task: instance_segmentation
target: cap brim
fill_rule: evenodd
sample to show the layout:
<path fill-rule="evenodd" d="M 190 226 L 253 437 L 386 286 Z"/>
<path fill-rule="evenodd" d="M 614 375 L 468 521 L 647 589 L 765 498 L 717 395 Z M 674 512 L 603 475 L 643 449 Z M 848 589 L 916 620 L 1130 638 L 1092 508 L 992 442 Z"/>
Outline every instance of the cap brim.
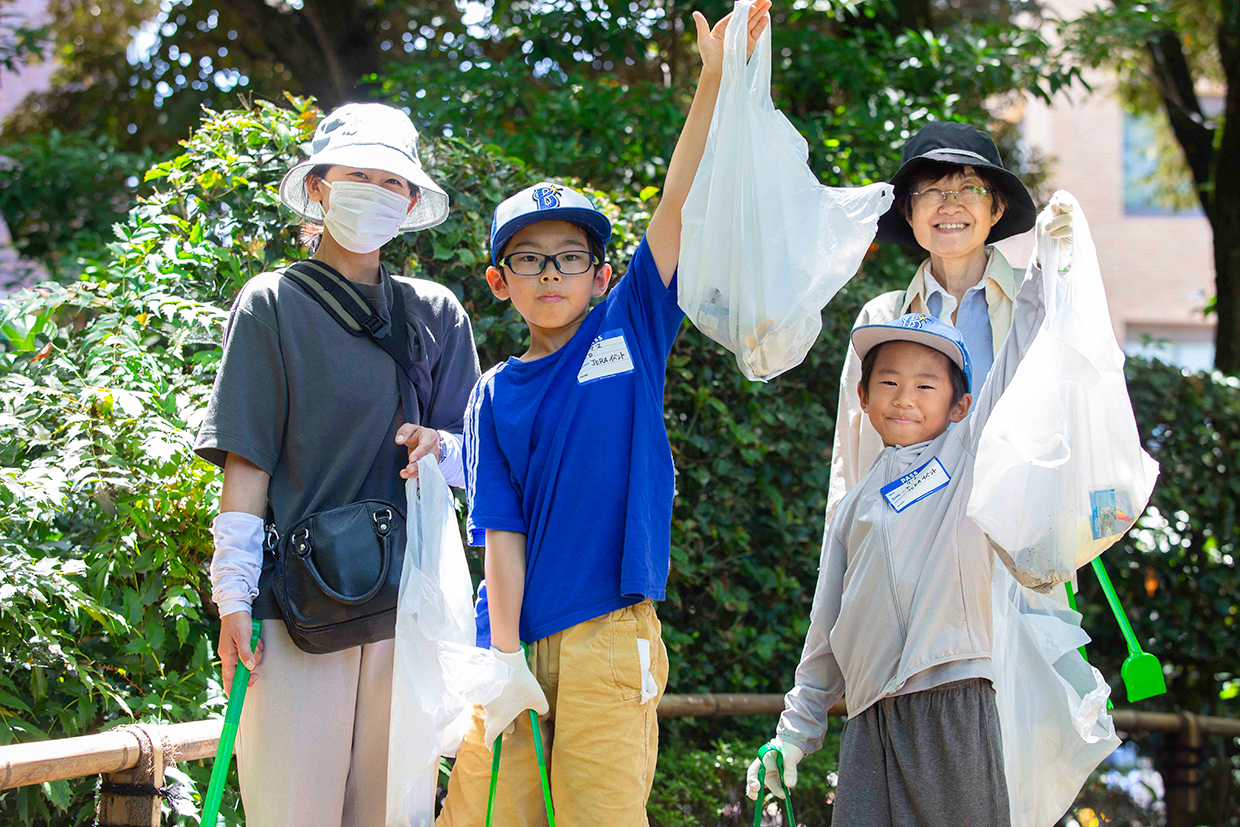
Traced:
<path fill-rule="evenodd" d="M 302 218 L 313 223 L 322 224 L 324 216 L 321 204 L 309 198 L 305 188 L 305 179 L 313 168 L 325 164 L 384 170 L 406 179 L 418 189 L 418 200 L 400 227 L 401 232 L 421 230 L 436 226 L 445 220 L 449 211 L 449 199 L 445 191 L 431 179 L 422 167 L 400 151 L 382 144 L 353 145 L 333 149 L 328 149 L 296 165 L 286 173 L 279 185 L 280 201 Z"/>
<path fill-rule="evenodd" d="M 564 221 L 583 227 L 600 245 L 605 247 L 610 239 L 611 229 L 610 221 L 598 211 L 576 207 L 562 207 L 534 211 L 515 217 L 504 224 L 496 234 L 492 241 L 491 259 L 493 264 L 497 264 L 501 253 L 507 243 L 516 232 L 535 223 L 557 220 Z"/>
<path fill-rule="evenodd" d="M 902 328 L 884 324 L 858 326 L 852 331 L 851 340 L 860 360 L 864 360 L 866 354 L 875 347 L 886 342 L 895 341 L 909 341 L 927 346 L 944 354 L 962 370 L 966 371 L 963 353 L 958 345 L 945 337 L 929 331 L 913 328 Z"/>
<path fill-rule="evenodd" d="M 1018 176 L 1002 167 L 994 165 L 981 156 L 953 149 L 935 149 L 906 161 L 889 182 L 894 186 L 897 203 L 908 187 L 917 170 L 929 162 L 940 162 L 985 169 L 994 175 L 999 189 L 1005 200 L 1004 214 L 992 227 L 986 241 L 988 245 L 1032 229 L 1036 221 L 1037 211 L 1031 195 Z M 876 239 L 881 242 L 892 243 L 925 251 L 916 239 L 910 223 L 893 203 L 892 209 L 879 218 Z"/>

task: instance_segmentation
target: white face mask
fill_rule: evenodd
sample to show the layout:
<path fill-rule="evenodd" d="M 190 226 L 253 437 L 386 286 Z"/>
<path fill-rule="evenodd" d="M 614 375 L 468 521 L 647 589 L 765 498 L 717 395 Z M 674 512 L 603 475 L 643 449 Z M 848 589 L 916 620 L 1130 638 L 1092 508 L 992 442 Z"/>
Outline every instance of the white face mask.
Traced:
<path fill-rule="evenodd" d="M 329 207 L 325 214 L 324 225 L 336 241 L 347 250 L 357 253 L 367 253 L 377 250 L 400 233 L 400 228 L 408 213 L 410 205 L 410 196 L 398 194 L 378 185 L 357 181 L 339 181 L 330 183 L 322 181 L 331 191 Z"/>

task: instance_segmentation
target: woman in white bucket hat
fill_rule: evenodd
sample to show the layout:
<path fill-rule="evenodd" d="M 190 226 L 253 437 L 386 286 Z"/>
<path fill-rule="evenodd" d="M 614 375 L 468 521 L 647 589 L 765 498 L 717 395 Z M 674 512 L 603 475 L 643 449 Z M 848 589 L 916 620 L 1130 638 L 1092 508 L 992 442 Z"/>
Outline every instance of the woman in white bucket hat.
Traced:
<path fill-rule="evenodd" d="M 468 396 L 480 373 L 468 316 L 453 292 L 433 282 L 391 275 L 381 263 L 381 247 L 400 233 L 433 227 L 447 218 L 448 196 L 423 170 L 416 150 L 417 130 L 402 111 L 378 104 L 347 104 L 327 115 L 316 128 L 308 158 L 288 171 L 279 187 L 281 201 L 309 224 L 313 257 L 302 265 L 330 279 L 342 279 L 368 303 L 378 335 L 401 338 L 392 310 L 403 305 L 410 383 L 401 382 L 397 359 L 371 338 L 334 319 L 306 281 L 284 271 L 264 273 L 247 282 L 234 303 L 225 333 L 222 362 L 194 450 L 225 470 L 219 512 L 213 524 L 212 596 L 222 617 L 219 649 L 226 688 L 239 659 L 254 668 L 237 737 L 238 768 L 247 824 L 251 827 L 380 827 L 384 824 L 393 642 L 387 632 L 368 636 L 371 641 L 316 655 L 290 637 L 274 588 L 276 550 L 263 545 L 269 529 L 281 538 L 303 518 L 371 499 L 404 504 L 404 486 L 422 455 L 436 455 L 449 483 L 464 485 L 460 438 Z M 260 643 L 250 651 L 251 618 L 262 619 Z"/>

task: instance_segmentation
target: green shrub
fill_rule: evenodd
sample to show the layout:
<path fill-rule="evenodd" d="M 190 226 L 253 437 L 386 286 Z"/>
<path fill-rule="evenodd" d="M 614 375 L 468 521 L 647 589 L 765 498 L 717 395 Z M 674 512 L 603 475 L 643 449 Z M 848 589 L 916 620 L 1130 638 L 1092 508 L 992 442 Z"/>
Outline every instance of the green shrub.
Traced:
<path fill-rule="evenodd" d="M 745 796 L 746 770 L 764 740 L 754 742 L 720 741 L 707 750 L 665 743 L 661 746 L 655 780 L 648 808 L 650 827 L 748 827 L 752 824 L 755 804 Z M 798 767 L 798 783 L 792 795 L 795 816 L 799 824 L 828 825 L 830 820 L 838 759 L 838 722 L 834 722 L 821 750 L 806 757 Z M 784 825 L 782 804 L 763 789 L 764 827 Z"/>
<path fill-rule="evenodd" d="M 77 254 L 98 256 L 112 235 L 112 224 L 124 221 L 135 200 L 143 174 L 153 161 L 152 152 L 131 153 L 119 151 L 105 140 L 83 132 L 63 133 L 55 129 L 46 134 L 29 134 L 5 141 L 0 166 L 0 213 L 7 224 L 17 249 L 25 256 L 42 259 L 54 269 L 63 258 L 73 259 Z"/>

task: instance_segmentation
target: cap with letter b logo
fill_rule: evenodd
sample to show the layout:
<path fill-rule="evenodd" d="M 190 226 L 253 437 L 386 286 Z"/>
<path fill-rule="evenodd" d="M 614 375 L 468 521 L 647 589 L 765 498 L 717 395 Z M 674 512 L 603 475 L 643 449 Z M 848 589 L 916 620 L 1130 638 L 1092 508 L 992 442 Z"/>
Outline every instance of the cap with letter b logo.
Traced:
<path fill-rule="evenodd" d="M 606 246 L 610 237 L 611 227 L 609 219 L 597 209 L 588 197 L 574 189 L 550 182 L 540 182 L 506 199 L 494 211 L 491 233 L 491 260 L 496 265 L 505 246 L 514 234 L 525 227 L 541 221 L 561 220 L 580 226 L 602 246 Z"/>

